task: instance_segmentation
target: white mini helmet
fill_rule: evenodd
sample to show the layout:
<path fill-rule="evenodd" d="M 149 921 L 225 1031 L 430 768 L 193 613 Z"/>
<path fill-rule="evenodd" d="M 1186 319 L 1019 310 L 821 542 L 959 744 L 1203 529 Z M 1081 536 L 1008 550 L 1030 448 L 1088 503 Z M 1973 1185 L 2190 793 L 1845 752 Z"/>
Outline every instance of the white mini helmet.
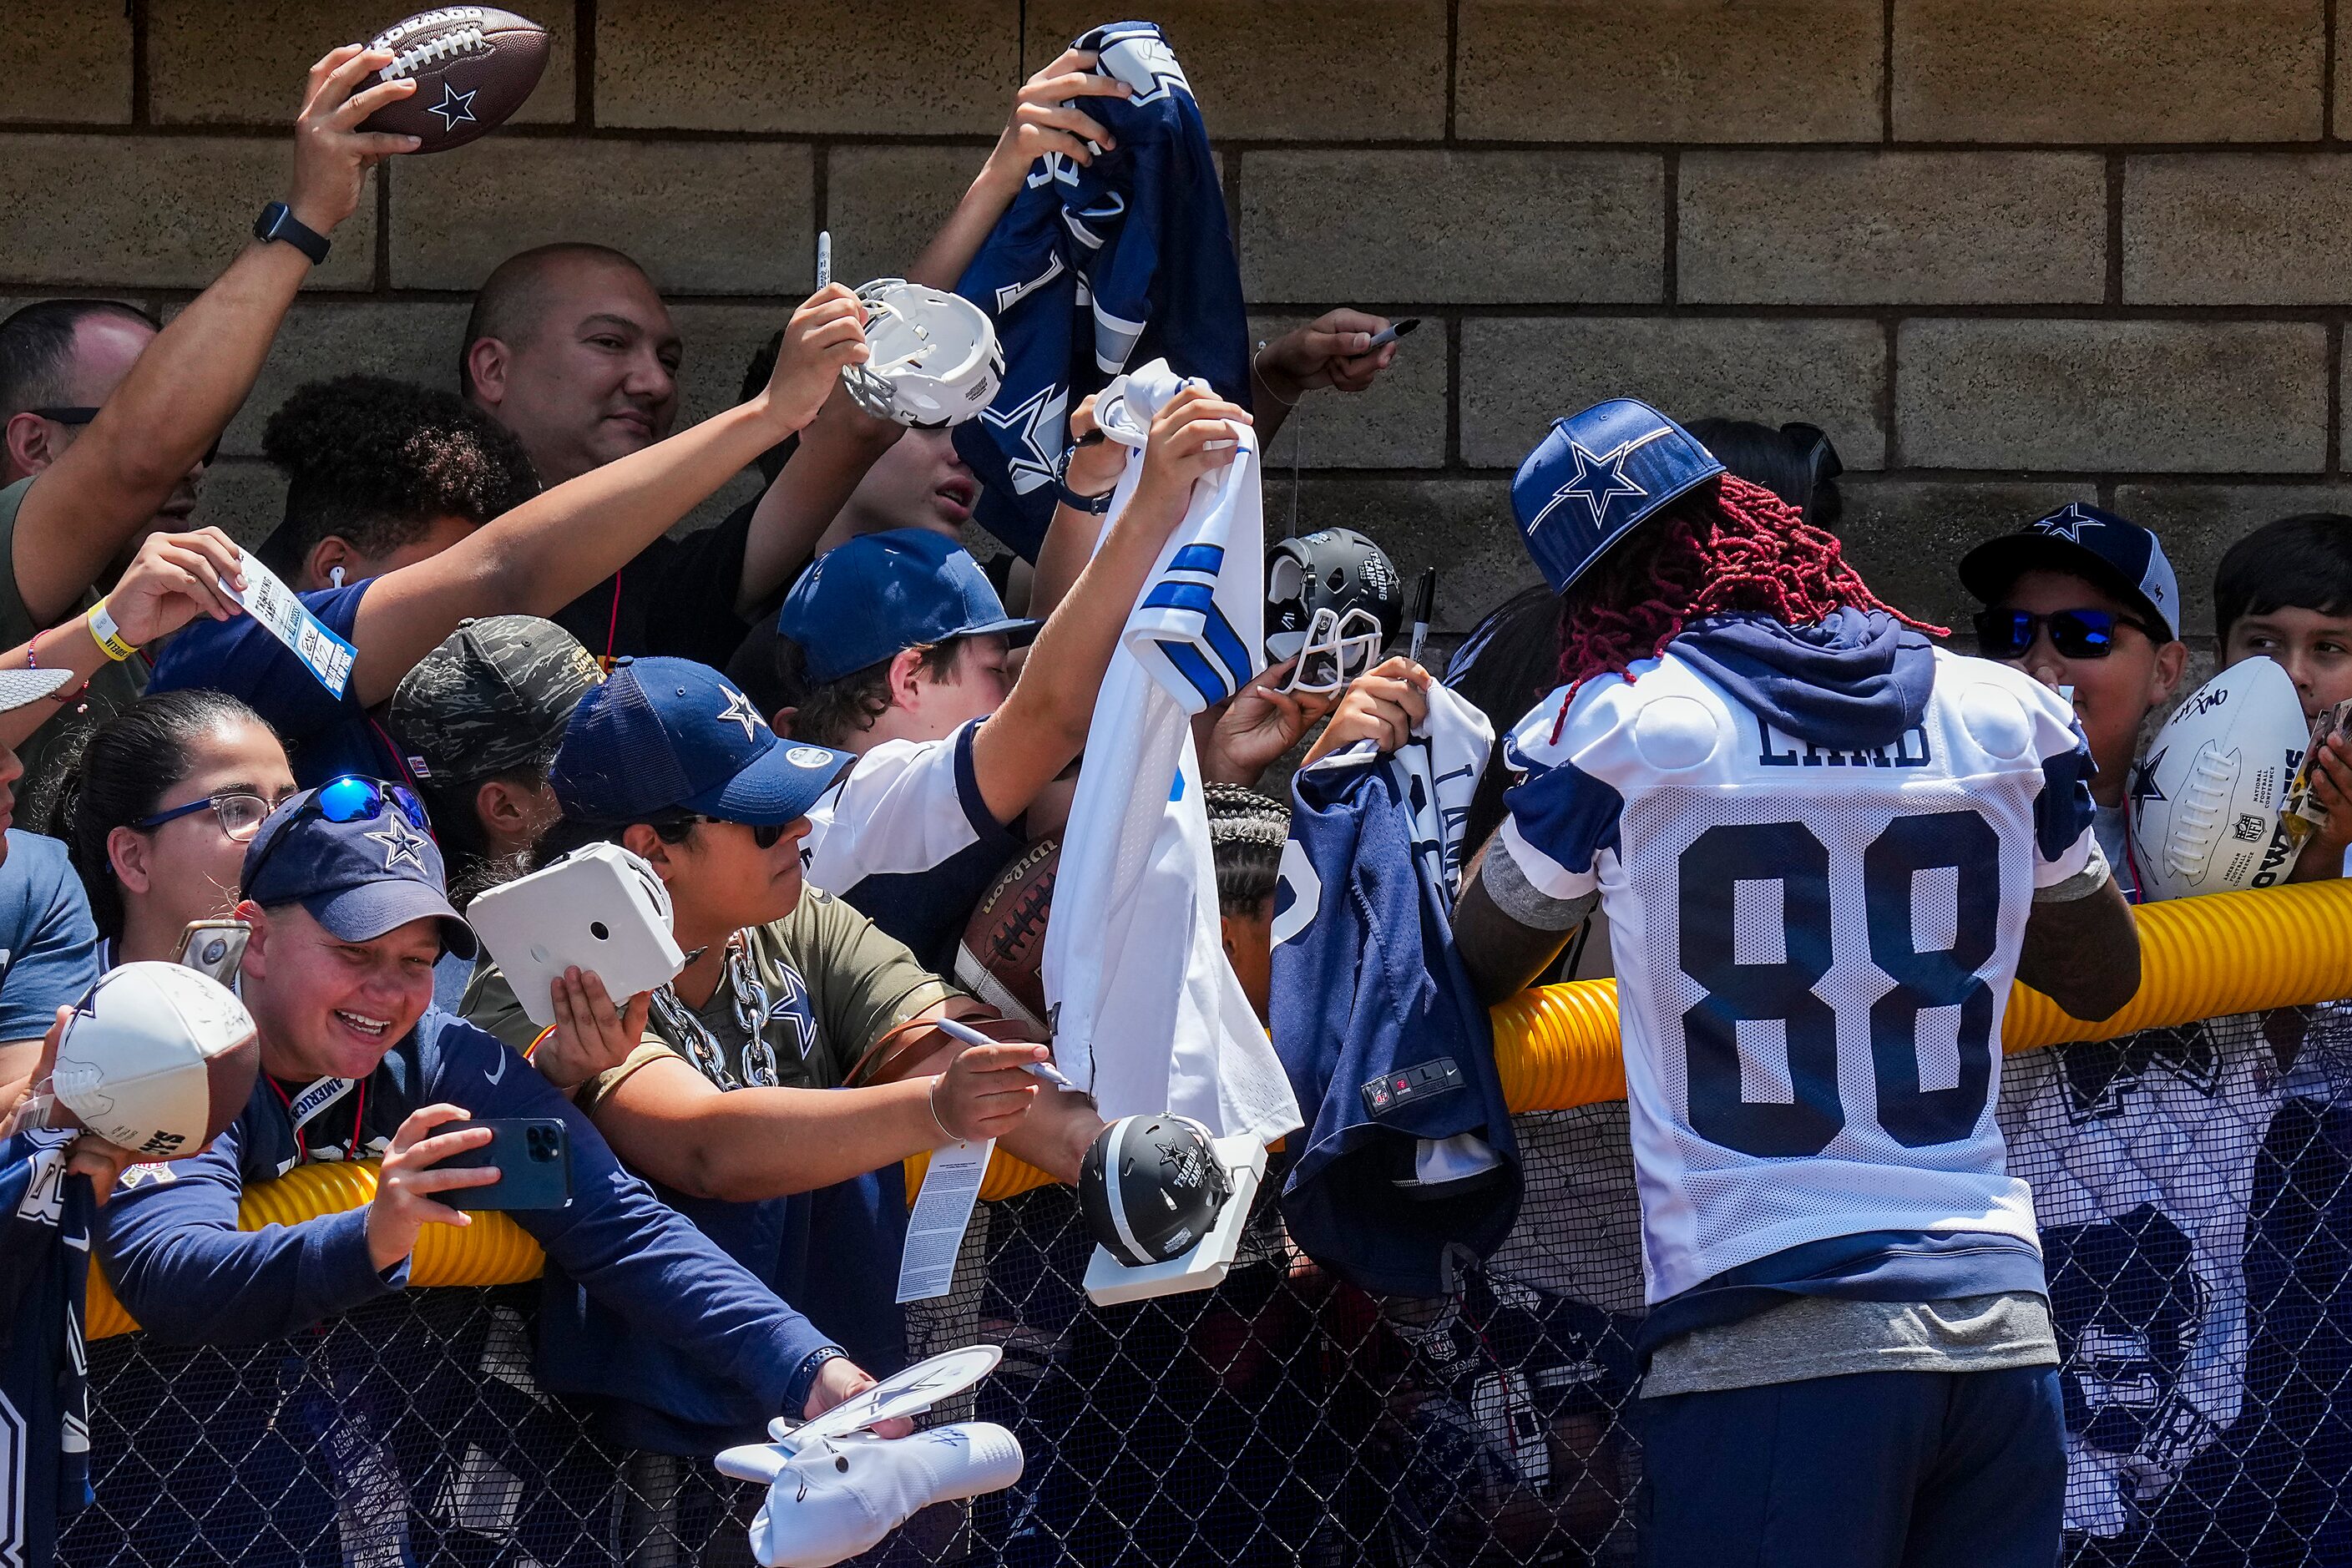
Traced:
<path fill-rule="evenodd" d="M 255 1022 L 236 994 L 203 973 L 177 964 L 152 961 L 127 963 L 106 973 L 76 1008 L 60 1042 L 50 1081 L 54 1096 L 88 1131 L 152 1160 L 167 1160 L 195 1153 L 235 1120 L 251 1094 L 259 1062 Z"/>
<path fill-rule="evenodd" d="M 961 423 L 987 407 L 999 389 L 1005 363 L 990 318 L 979 307 L 959 296 L 895 278 L 871 281 L 856 291 L 868 312 L 866 329 L 871 357 L 866 363 L 845 366 L 841 376 L 852 397 L 870 415 L 917 428 L 940 428 Z"/>

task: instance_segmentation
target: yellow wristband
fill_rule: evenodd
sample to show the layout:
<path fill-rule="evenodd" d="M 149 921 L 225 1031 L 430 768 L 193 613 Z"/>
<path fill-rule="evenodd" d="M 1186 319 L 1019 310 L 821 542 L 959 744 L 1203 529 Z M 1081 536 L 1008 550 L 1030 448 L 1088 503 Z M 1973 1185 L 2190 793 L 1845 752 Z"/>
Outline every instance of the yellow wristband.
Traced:
<path fill-rule="evenodd" d="M 108 611 L 105 602 L 101 600 L 88 612 L 87 624 L 91 636 L 110 661 L 120 662 L 128 659 L 135 651 L 135 647 L 122 637 L 118 625 Z"/>

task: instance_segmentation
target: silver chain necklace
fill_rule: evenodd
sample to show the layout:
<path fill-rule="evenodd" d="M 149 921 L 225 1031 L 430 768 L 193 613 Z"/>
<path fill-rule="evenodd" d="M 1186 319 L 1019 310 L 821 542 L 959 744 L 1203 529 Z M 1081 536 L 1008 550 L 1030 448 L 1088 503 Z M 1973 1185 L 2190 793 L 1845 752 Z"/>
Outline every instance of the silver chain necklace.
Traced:
<path fill-rule="evenodd" d="M 684 1044 L 699 1071 L 722 1091 L 746 1086 L 774 1087 L 780 1084 L 775 1052 L 764 1034 L 771 998 L 751 961 L 747 934 L 739 931 L 730 938 L 725 951 L 723 982 L 729 993 L 733 1018 L 745 1037 L 743 1078 L 739 1079 L 728 1068 L 714 1035 L 667 984 L 652 993 L 652 1008 L 665 1031 Z"/>

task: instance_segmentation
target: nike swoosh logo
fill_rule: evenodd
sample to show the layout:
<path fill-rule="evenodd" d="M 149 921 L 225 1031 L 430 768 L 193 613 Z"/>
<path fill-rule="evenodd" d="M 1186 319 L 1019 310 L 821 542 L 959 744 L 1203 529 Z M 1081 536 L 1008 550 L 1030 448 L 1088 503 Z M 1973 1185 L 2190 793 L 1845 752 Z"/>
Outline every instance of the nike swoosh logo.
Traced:
<path fill-rule="evenodd" d="M 498 1056 L 495 1071 L 486 1070 L 485 1076 L 488 1082 L 494 1086 L 499 1083 L 506 1069 L 508 1059 L 507 1055 L 501 1054 Z"/>

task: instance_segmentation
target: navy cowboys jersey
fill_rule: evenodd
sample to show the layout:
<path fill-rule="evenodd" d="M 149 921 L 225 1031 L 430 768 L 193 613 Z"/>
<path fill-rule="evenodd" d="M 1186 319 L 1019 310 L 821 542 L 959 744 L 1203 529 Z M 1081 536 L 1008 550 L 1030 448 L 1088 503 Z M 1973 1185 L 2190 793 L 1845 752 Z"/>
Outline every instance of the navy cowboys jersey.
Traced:
<path fill-rule="evenodd" d="M 89 1178 L 65 1172 L 74 1135 L 68 1131 L 19 1133 L 0 1143 L 0 1563 L 11 1568 L 42 1568 L 53 1559 L 59 1520 L 89 1501 L 86 1370 L 82 1321 L 94 1203 Z"/>
<path fill-rule="evenodd" d="M 2000 1024 L 2033 892 L 2083 872 L 2093 852 L 2086 797 L 2074 787 L 2084 754 L 2066 704 L 2018 671 L 1937 651 L 1924 710 L 1889 744 L 1840 752 L 1794 740 L 1669 648 L 1663 657 L 1585 684 L 1561 719 L 1565 693 L 1553 693 L 1509 737 L 1507 759 L 1527 776 L 1510 794 L 1501 845 L 1537 891 L 1562 901 L 1597 894 L 1612 930 L 1643 1232 L 1647 1297 L 1654 1304 L 1734 1268 L 1806 1243 L 1868 1233 L 1986 1232 L 2033 1246 L 2034 1218 L 2026 1184 L 2006 1173 L 1995 1105 Z"/>

